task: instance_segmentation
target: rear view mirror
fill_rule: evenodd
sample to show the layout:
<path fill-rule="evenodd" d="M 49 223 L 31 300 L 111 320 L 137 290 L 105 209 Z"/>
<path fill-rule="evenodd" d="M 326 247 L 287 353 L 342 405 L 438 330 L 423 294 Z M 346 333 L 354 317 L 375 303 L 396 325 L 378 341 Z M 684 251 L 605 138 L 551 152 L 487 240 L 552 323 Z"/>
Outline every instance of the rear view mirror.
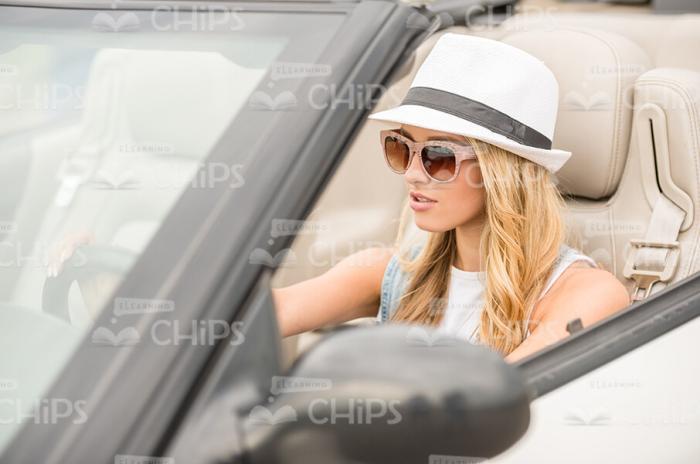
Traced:
<path fill-rule="evenodd" d="M 520 373 L 495 352 L 442 334 L 434 329 L 401 325 L 386 325 L 347 330 L 329 335 L 306 353 L 292 368 L 289 376 L 277 378 L 270 403 L 253 408 L 243 425 L 251 463 L 357 463 L 446 464 L 452 462 L 474 462 L 497 455 L 507 449 L 523 435 L 529 424 L 529 394 Z"/>

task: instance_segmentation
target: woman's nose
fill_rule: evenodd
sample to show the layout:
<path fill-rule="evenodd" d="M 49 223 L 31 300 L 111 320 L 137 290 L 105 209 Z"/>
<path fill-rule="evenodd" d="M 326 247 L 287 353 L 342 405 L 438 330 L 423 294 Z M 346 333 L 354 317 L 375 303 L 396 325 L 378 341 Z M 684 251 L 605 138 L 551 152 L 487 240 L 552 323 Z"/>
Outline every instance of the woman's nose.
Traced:
<path fill-rule="evenodd" d="M 426 175 L 422 168 L 420 158 L 417 153 L 412 156 L 411 161 L 409 165 L 407 170 L 404 175 L 407 182 L 410 183 L 427 183 L 430 179 Z"/>

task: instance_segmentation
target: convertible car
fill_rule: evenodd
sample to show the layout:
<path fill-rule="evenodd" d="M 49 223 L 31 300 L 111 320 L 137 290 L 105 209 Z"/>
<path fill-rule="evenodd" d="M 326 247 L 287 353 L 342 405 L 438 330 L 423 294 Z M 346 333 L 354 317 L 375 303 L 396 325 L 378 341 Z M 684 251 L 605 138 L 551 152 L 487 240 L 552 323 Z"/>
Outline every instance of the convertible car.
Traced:
<path fill-rule="evenodd" d="M 324 464 L 589 463 L 688 464 L 700 461 L 700 152 L 700 18 L 690 1 L 628 2 L 622 5 L 506 0 L 403 2 L 384 0 L 244 2 L 2 0 L 0 10 L 0 462 L 9 464 L 98 463 L 133 464 L 157 463 Z M 358 249 L 391 244 L 401 227 L 407 244 L 423 236 L 403 213 L 406 192 L 401 179 L 384 167 L 377 137 L 384 124 L 366 119 L 371 112 L 398 104 L 436 39 L 446 32 L 484 36 L 519 47 L 544 61 L 557 77 L 561 96 L 554 144 L 574 153 L 555 180 L 566 199 L 570 240 L 625 283 L 635 301 L 628 308 L 590 327 L 570 326 L 570 336 L 514 364 L 488 349 L 437 336 L 431 329 L 360 321 L 280 341 L 270 289 L 318 275 Z"/>

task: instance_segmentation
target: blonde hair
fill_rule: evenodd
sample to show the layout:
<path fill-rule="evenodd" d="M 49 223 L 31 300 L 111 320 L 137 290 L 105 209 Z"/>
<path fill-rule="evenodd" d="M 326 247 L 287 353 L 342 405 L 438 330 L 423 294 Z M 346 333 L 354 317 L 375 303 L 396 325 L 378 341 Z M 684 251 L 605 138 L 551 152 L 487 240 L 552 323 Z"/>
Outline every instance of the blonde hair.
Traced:
<path fill-rule="evenodd" d="M 565 233 L 562 217 L 564 202 L 549 173 L 545 168 L 499 147 L 465 137 L 475 147 L 485 190 L 485 219 L 480 241 L 481 268 L 485 273 L 484 307 L 477 336 L 479 341 L 506 355 L 513 351 L 525 338 L 531 312 L 540 296 L 557 261 Z M 443 232 L 431 232 L 419 255 L 412 261 L 400 256 L 400 264 L 411 276 L 407 287 L 391 320 L 430 325 L 439 324 L 447 302 L 446 298 L 451 268 L 456 256 L 456 229 Z M 402 232 L 407 215 L 403 214 L 396 243 L 403 241 Z"/>

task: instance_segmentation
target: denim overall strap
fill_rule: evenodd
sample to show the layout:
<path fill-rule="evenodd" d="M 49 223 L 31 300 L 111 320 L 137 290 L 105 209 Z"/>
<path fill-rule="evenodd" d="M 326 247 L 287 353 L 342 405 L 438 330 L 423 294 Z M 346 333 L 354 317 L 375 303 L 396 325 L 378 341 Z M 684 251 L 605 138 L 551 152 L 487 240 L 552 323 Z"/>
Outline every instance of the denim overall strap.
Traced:
<path fill-rule="evenodd" d="M 398 307 L 399 301 L 405 291 L 410 279 L 410 275 L 401 268 L 398 254 L 394 254 L 387 265 L 386 269 L 383 276 L 381 288 L 380 303 L 377 319 L 380 323 L 387 322 Z M 410 253 L 410 258 L 414 260 L 422 247 L 421 243 L 411 246 Z"/>

